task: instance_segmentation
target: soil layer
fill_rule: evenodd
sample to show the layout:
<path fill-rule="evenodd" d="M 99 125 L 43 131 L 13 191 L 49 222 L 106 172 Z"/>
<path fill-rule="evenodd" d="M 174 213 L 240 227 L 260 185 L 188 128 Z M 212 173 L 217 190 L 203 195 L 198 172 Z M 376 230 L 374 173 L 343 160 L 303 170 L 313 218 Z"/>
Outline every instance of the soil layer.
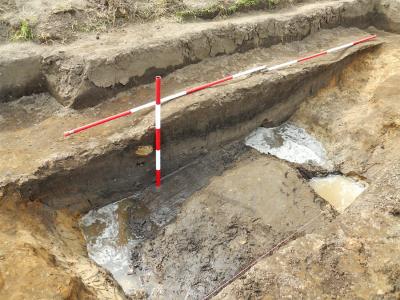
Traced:
<path fill-rule="evenodd" d="M 398 299 L 400 295 L 399 282 L 400 266 L 398 260 L 400 245 L 399 213 L 400 209 L 400 158 L 398 148 L 400 140 L 399 96 L 400 90 L 398 85 L 400 61 L 399 51 L 400 41 L 396 36 L 376 54 L 364 60 L 356 62 L 345 72 L 339 81 L 304 103 L 292 118 L 291 121 L 305 128 L 322 141 L 333 159 L 343 173 L 360 176 L 369 183 L 369 188 L 339 217 L 327 227 L 298 239 L 272 256 L 264 260 L 252 268 L 248 273 L 221 292 L 215 299 L 270 299 L 283 297 L 304 298 L 343 298 L 350 299 L 361 298 Z"/>
<path fill-rule="evenodd" d="M 399 98 L 400 36 L 367 26 L 372 25 L 393 32 L 399 32 L 399 0 L 340 0 L 336 1 L 310 1 L 292 9 L 254 13 L 206 22 L 178 23 L 167 21 L 159 28 L 149 29 L 150 24 L 138 24 L 104 34 L 84 33 L 75 42 L 68 44 L 38 45 L 31 42 L 9 43 L 0 45 L 0 299 L 126 299 L 124 293 L 110 274 L 88 258 L 78 223 L 82 213 L 128 196 L 137 195 L 125 217 L 125 233 L 140 239 L 130 258 L 132 277 L 139 286 L 131 298 L 157 297 L 162 298 L 199 298 L 222 284 L 260 255 L 271 254 L 215 297 L 224 299 L 315 298 L 371 298 L 396 299 L 400 298 L 399 263 L 400 160 L 398 146 L 400 142 Z M 259 126 L 272 127 L 289 120 L 297 126 L 303 128 L 323 144 L 336 172 L 366 181 L 369 188 L 339 216 L 308 187 L 307 178 L 328 171 L 307 165 L 291 164 L 245 149 L 243 138 Z M 62 135 L 63 131 L 147 102 L 153 97 L 153 85 L 145 85 L 156 72 L 165 75 L 163 93 L 167 94 L 258 65 L 280 63 L 377 32 L 378 40 L 273 73 L 263 73 L 169 103 L 163 107 L 163 169 L 166 192 L 152 191 L 153 169 L 153 112 L 146 111 L 65 140 Z M 80 7 L 59 13 L 60 23 L 81 15 Z M 24 1 L 0 3 L 2 18 L 5 6 L 13 14 Z M 270 247 L 289 236 L 291 243 L 269 253 Z M 0 23 L 0 40 L 10 24 Z M 305 232 L 301 226 L 310 219 L 312 223 Z M 38 5 L 46 1 L 29 2 Z"/>

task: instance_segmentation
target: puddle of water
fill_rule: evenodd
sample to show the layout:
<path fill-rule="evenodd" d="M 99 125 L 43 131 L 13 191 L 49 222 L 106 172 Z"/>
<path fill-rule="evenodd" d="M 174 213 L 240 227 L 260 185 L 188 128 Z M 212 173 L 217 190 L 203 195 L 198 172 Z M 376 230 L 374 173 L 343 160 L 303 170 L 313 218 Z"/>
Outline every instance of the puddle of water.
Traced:
<path fill-rule="evenodd" d="M 164 181 L 163 192 L 160 193 L 150 188 L 144 192 L 136 194 L 126 199 L 99 209 L 92 210 L 82 218 L 80 223 L 83 234 L 86 240 L 88 254 L 95 262 L 111 272 L 126 294 L 135 297 L 143 292 L 151 299 L 169 298 L 164 295 L 165 288 L 157 275 L 151 267 L 143 264 L 140 250 L 142 245 L 146 240 L 153 239 L 159 230 L 175 217 L 182 202 L 201 187 L 208 183 L 207 174 L 214 174 L 219 168 L 217 164 L 204 160 L 199 160 L 199 162 Z"/>
<path fill-rule="evenodd" d="M 93 209 L 82 218 L 80 224 L 82 231 L 86 241 L 87 249 L 90 258 L 98 264 L 110 272 L 123 289 L 126 294 L 134 298 L 138 295 L 146 294 L 149 298 L 154 299 L 163 298 L 163 292 L 165 289 L 157 276 L 152 269 L 141 263 L 141 255 L 138 251 L 143 242 L 154 237 L 160 227 L 165 226 L 175 214 L 173 204 L 166 201 L 156 207 L 160 208 L 154 212 L 137 199 L 142 196 L 134 195 L 133 197 L 111 204 L 99 209 Z M 176 201 L 176 198 L 181 198 L 179 194 L 169 197 Z"/>
<path fill-rule="evenodd" d="M 323 198 L 331 204 L 337 211 L 341 213 L 353 203 L 359 195 L 361 195 L 366 188 L 367 188 L 367 184 L 364 182 L 357 181 L 351 178 L 343 176 L 337 175 L 331 175 L 326 177 L 320 177 L 314 178 L 310 180 L 310 184 L 317 194 Z"/>
<path fill-rule="evenodd" d="M 136 280 L 132 280 L 132 276 L 128 275 L 130 272 L 131 250 L 134 245 L 134 240 L 128 239 L 121 225 L 128 222 L 123 218 L 126 214 L 127 208 L 123 203 L 119 202 L 104 207 L 96 210 L 92 210 L 81 219 L 81 227 L 87 242 L 87 248 L 90 258 L 103 267 L 111 272 L 116 280 L 120 283 L 126 294 L 129 294 L 138 287 Z"/>
<path fill-rule="evenodd" d="M 326 152 L 322 144 L 310 135 L 303 129 L 295 126 L 289 123 L 286 123 L 278 127 L 272 128 L 267 128 L 261 127 L 257 129 L 247 137 L 245 142 L 247 146 L 249 146 L 264 154 L 271 154 L 281 159 L 300 164 L 309 163 L 329 168 L 329 164 L 326 156 Z"/>

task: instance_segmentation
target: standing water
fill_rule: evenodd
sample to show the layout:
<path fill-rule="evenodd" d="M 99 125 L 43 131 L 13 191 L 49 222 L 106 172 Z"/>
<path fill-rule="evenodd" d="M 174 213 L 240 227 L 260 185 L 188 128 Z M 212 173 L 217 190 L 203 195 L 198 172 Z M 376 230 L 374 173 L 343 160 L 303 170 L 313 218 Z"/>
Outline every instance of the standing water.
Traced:
<path fill-rule="evenodd" d="M 357 181 L 353 179 L 344 176 L 336 175 L 332 175 L 325 177 L 320 177 L 314 178 L 310 180 L 310 184 L 317 194 L 323 198 L 331 204 L 337 211 L 341 213 L 353 203 L 356 199 L 367 187 L 366 183 Z"/>
<path fill-rule="evenodd" d="M 257 129 L 248 136 L 245 141 L 246 145 L 251 147 L 264 154 L 270 154 L 287 161 L 302 164 L 311 164 L 320 166 L 328 170 L 332 168 L 332 164 L 327 158 L 326 152 L 322 144 L 304 130 L 290 123 L 286 123 L 274 128 L 267 128 L 261 127 Z M 332 175 L 324 178 L 313 178 L 310 183 L 315 192 L 330 203 L 337 211 L 342 212 L 366 189 L 367 184 L 342 176 L 336 176 Z"/>
<path fill-rule="evenodd" d="M 285 123 L 278 127 L 272 128 L 267 128 L 261 127 L 257 129 L 247 137 L 245 142 L 247 146 L 249 146 L 264 154 L 270 154 L 282 159 L 299 164 L 308 163 L 324 167 L 329 168 L 329 163 L 326 157 L 326 152 L 322 144 L 309 134 L 303 129 L 289 123 Z"/>
<path fill-rule="evenodd" d="M 123 203 L 114 203 L 99 209 L 91 211 L 81 219 L 81 225 L 87 244 L 88 254 L 95 262 L 111 272 L 114 277 L 119 283 L 126 293 L 130 294 L 137 286 L 130 276 L 130 262 L 131 250 L 133 241 L 127 238 L 122 226 L 127 223 L 124 219 L 127 209 Z"/>

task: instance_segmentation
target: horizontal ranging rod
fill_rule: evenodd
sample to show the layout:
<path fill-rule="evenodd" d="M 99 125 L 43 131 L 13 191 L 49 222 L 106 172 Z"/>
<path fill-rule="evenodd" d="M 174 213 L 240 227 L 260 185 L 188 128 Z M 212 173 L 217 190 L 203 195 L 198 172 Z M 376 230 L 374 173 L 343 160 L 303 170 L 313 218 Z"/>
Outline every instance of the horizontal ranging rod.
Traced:
<path fill-rule="evenodd" d="M 272 71 L 284 68 L 292 65 L 310 60 L 327 54 L 343 50 L 351 47 L 371 40 L 377 37 L 376 35 L 372 35 L 347 44 L 346 44 L 324 51 L 308 56 L 270 67 L 265 66 L 265 65 L 253 68 L 209 83 L 205 84 L 168 96 L 161 99 L 162 104 L 197 92 L 223 83 L 235 79 L 253 74 L 262 71 Z M 66 137 L 86 130 L 111 121 L 117 119 L 121 118 L 151 107 L 155 106 L 155 101 L 153 100 L 148 103 L 126 111 L 86 125 L 65 132 L 64 135 Z"/>

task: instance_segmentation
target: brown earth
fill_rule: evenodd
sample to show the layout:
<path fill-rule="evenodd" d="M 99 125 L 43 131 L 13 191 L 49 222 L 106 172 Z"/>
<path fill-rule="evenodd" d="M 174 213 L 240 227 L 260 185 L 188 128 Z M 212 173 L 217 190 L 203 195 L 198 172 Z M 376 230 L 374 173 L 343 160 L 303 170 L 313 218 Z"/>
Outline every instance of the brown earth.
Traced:
<path fill-rule="evenodd" d="M 397 148 L 400 142 L 399 69 L 400 63 L 399 42 L 398 38 L 394 38 L 377 53 L 355 63 L 345 71 L 340 80 L 304 103 L 290 120 L 296 124 L 305 128 L 324 143 L 331 157 L 343 173 L 356 174 L 369 182 L 369 188 L 349 209 L 328 226 L 298 239 L 272 256 L 257 264 L 244 276 L 221 292 L 215 299 L 262 299 L 289 298 L 397 299 L 400 297 L 400 267 L 398 259 L 400 251 L 400 232 L 399 221 L 400 199 L 400 156 Z"/>
<path fill-rule="evenodd" d="M 78 135 L 70 139 L 63 139 L 62 131 L 83 123 L 89 122 L 147 102 L 153 95 L 153 85 L 146 85 L 134 89 L 96 107 L 78 111 L 63 108 L 55 99 L 44 94 L 21 98 L 18 102 L 13 101 L 2 105 L 3 126 L 0 130 L 0 139 L 4 145 L 1 150 L 0 179 L 5 192 L 18 188 L 25 198 L 39 199 L 53 207 L 85 210 L 89 207 L 109 203 L 135 191 L 132 187 L 140 190 L 151 178 L 152 161 L 135 155 L 136 147 L 152 144 L 153 113 L 146 111 L 93 130 L 87 134 Z M 163 114 L 165 133 L 163 138 L 168 147 L 164 147 L 165 163 L 165 172 L 169 173 L 186 164 L 204 151 L 242 137 L 258 126 L 266 119 L 276 124 L 285 120 L 295 111 L 297 104 L 329 82 L 333 76 L 360 53 L 371 50 L 378 41 L 355 47 L 341 54 L 329 56 L 315 62 L 295 66 L 272 74 L 258 74 L 248 79 L 225 85 L 222 89 L 215 89 L 166 105 Z M 334 31 L 321 31 L 302 42 L 255 50 L 240 54 L 215 58 L 183 68 L 164 78 L 164 93 L 168 95 L 199 82 L 206 82 L 209 77 L 218 78 L 229 70 L 233 72 L 268 61 L 272 64 L 292 59 L 298 55 L 305 55 L 324 44 L 332 46 L 369 34 L 362 30 L 338 28 Z M 75 195 L 82 192 L 84 201 Z M 93 178 L 93 173 L 102 175 Z M 205 71 L 199 74 L 199 68 Z M 20 111 L 15 107 L 24 107 Z M 228 103 L 233 103 L 221 110 Z"/>
<path fill-rule="evenodd" d="M 179 23 L 168 21 L 158 25 L 146 24 L 139 24 L 128 26 L 122 31 L 106 33 L 100 37 L 94 34 L 88 33 L 69 45 L 40 46 L 30 43 L 18 44 L 8 44 L 0 47 L 3 54 L 0 58 L 0 92 L 5 95 L 0 98 L 0 102 L 10 101 L 16 98 L 36 92 L 48 92 L 64 105 L 79 108 L 93 106 L 115 95 L 117 92 L 150 82 L 155 75 L 166 75 L 185 66 L 194 64 L 208 58 L 272 46 L 277 44 L 298 41 L 324 28 L 332 28 L 340 26 L 366 28 L 370 25 L 382 24 L 383 28 L 396 23 L 385 19 L 389 14 L 376 15 L 377 2 L 370 0 L 342 0 L 305 3 L 293 9 L 280 10 L 272 13 L 261 13 L 247 14 L 236 18 L 202 22 Z"/>
<path fill-rule="evenodd" d="M 21 203 L 16 199 L 1 200 L 0 205 L 0 299 L 8 300 L 13 299 L 17 300 L 28 299 L 66 299 L 70 300 L 87 299 L 125 299 L 124 295 L 108 273 L 99 267 L 87 257 L 84 241 L 77 224 L 79 216 L 67 212 L 55 211 L 37 202 Z"/>
<path fill-rule="evenodd" d="M 145 41 L 135 40 L 142 52 L 152 49 L 151 55 L 144 58 L 125 45 L 140 31 L 145 31 L 150 26 L 137 24 L 98 36 L 93 33 L 80 33 L 77 41 L 68 45 L 5 44 L 1 46 L 0 73 L 0 299 L 124 299 L 125 295 L 111 276 L 88 258 L 83 238 L 78 227 L 79 214 L 147 188 L 153 177 L 153 159 L 138 154 L 138 149 L 152 144 L 153 114 L 149 112 L 113 123 L 68 140 L 61 138 L 62 131 L 144 102 L 152 97 L 152 85 L 142 85 L 157 72 L 164 72 L 167 93 L 258 64 L 281 62 L 375 32 L 379 33 L 379 40 L 323 59 L 270 74 L 261 74 L 166 105 L 163 111 L 165 133 L 164 169 L 172 180 L 184 174 L 186 183 L 175 182 L 184 192 L 167 196 L 177 203 L 161 205 L 154 193 L 145 194 L 154 212 L 162 215 L 172 207 L 174 211 L 160 230 L 150 234 L 132 258 L 142 257 L 137 265 L 151 270 L 159 280 L 161 295 L 168 295 L 201 297 L 304 224 L 312 212 L 329 211 L 304 234 L 296 234 L 290 244 L 256 265 L 248 273 L 221 292 L 216 298 L 378 298 L 399 299 L 399 164 L 399 104 L 398 99 L 399 37 L 366 26 L 373 25 L 399 33 L 399 1 L 350 0 L 346 1 L 321 1 L 272 14 L 256 13 L 228 19 L 180 24 L 167 19 L 162 32 L 173 31 L 170 36 L 154 36 Z M 230 152 L 218 158 L 231 163 L 215 172 L 205 163 L 202 181 L 191 190 L 186 189 L 187 184 L 200 177 L 199 172 L 175 173 L 180 168 L 232 141 L 240 140 L 259 125 L 272 126 L 291 118 L 292 122 L 305 128 L 323 142 L 337 171 L 366 179 L 371 186 L 346 212 L 329 223 L 336 214 L 311 191 L 301 174 L 313 174 L 308 166 L 296 166 L 254 153 L 237 155 Z M 175 60 L 152 59 L 163 46 L 170 46 L 168 55 L 185 48 L 184 38 L 191 44 L 197 36 L 187 33 L 196 28 L 212 40 L 192 46 L 192 51 L 206 48 L 202 55 L 177 55 Z M 61 81 L 63 92 L 91 92 L 79 110 L 69 109 L 56 89 Z M 79 17 L 81 10 L 67 8 L 54 20 L 55 36 L 61 31 L 59 24 L 72 25 L 74 15 L 84 22 L 87 16 Z M 2 18 L 9 12 L 8 18 L 21 8 L 24 1 L 2 1 L 0 5 Z M 139 224 L 140 218 L 131 210 L 129 229 L 147 233 Z M 287 204 L 291 214 L 278 213 L 276 199 Z M 31 1 L 32 13 L 43 10 L 42 1 Z M 8 19 L 0 27 L 2 33 L 14 26 Z M 139 68 L 134 63 L 128 71 L 123 67 L 141 59 L 145 65 Z M 265 40 L 257 40 L 260 26 L 265 29 Z M 231 34 L 244 25 L 248 26 L 235 39 Z M 107 9 L 99 18 L 108 22 L 110 15 Z M 143 297 L 151 289 L 151 285 L 136 294 Z M 91 94 L 93 81 L 102 88 Z M 288 221 L 282 225 L 272 212 Z M 104 38 L 105 47 L 95 54 Z M 266 184 L 254 186 L 259 178 Z M 81 5 L 84 1 L 70 1 L 74 5 Z M 365 28 L 338 28 L 339 25 Z M 168 41 L 175 36 L 177 45 Z M 55 65 L 46 71 L 49 62 Z M 43 13 L 44 18 L 55 15 Z"/>

